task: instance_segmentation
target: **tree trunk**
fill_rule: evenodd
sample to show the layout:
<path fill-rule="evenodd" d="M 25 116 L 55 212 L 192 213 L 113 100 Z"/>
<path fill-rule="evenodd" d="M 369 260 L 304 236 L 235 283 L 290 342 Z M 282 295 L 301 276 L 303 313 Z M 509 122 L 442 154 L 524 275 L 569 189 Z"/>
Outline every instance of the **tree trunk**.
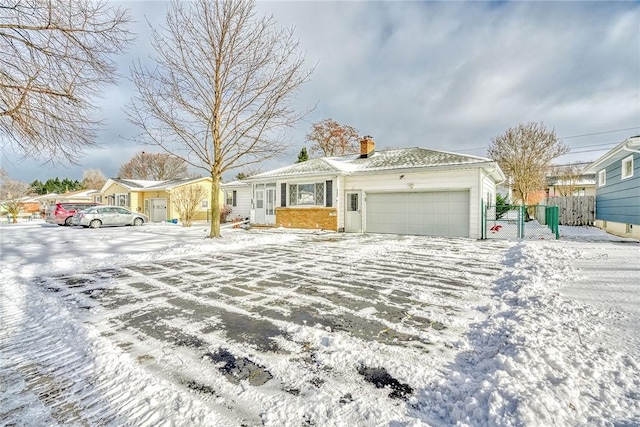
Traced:
<path fill-rule="evenodd" d="M 211 200 L 211 227 L 210 231 L 209 238 L 221 237 L 220 228 L 220 202 L 219 198 L 220 190 L 220 184 L 221 178 L 220 174 L 212 173 Z"/>

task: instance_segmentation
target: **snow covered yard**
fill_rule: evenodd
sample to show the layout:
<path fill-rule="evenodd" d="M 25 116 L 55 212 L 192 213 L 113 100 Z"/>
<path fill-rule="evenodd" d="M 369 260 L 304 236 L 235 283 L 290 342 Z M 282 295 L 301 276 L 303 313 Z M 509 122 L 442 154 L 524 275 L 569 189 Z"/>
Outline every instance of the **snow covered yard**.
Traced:
<path fill-rule="evenodd" d="M 7 425 L 396 425 L 640 425 L 640 380 L 638 327 L 640 323 L 640 247 L 637 242 L 621 242 L 594 229 L 562 228 L 563 239 L 519 242 L 378 235 L 359 235 L 278 230 L 262 231 L 226 230 L 223 240 L 205 240 L 206 224 L 187 229 L 165 224 L 93 230 L 52 226 L 37 222 L 0 226 L 2 280 L 0 307 L 0 420 Z"/>

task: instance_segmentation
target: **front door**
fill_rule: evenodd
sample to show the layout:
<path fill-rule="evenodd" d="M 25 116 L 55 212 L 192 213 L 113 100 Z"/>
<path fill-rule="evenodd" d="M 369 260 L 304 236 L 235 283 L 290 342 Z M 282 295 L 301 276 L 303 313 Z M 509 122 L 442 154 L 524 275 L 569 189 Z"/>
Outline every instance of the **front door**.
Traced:
<path fill-rule="evenodd" d="M 265 223 L 271 225 L 275 224 L 275 214 L 276 192 L 276 187 L 266 187 L 265 214 Z"/>
<path fill-rule="evenodd" d="M 265 191 L 264 189 L 255 189 L 255 224 L 266 224 L 266 217 L 264 201 Z"/>
<path fill-rule="evenodd" d="M 345 232 L 362 232 L 362 192 L 358 190 L 359 191 L 350 191 L 346 192 L 345 221 Z"/>

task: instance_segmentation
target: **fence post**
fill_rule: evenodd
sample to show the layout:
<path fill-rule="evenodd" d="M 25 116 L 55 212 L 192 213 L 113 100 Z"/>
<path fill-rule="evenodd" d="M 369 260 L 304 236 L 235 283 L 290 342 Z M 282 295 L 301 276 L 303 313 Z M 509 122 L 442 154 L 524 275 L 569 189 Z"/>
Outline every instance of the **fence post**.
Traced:
<path fill-rule="evenodd" d="M 481 226 L 481 240 L 487 239 L 486 238 L 486 211 L 484 205 L 484 200 L 481 198 Z"/>
<path fill-rule="evenodd" d="M 518 238 L 522 239 L 523 237 L 524 239 L 524 228 L 526 209 L 526 205 L 522 204 L 524 205 L 521 205 L 519 210 L 518 227 Z"/>
<path fill-rule="evenodd" d="M 560 235 L 559 234 L 559 206 L 554 206 L 554 211 L 553 222 L 555 230 L 556 239 L 559 239 Z"/>

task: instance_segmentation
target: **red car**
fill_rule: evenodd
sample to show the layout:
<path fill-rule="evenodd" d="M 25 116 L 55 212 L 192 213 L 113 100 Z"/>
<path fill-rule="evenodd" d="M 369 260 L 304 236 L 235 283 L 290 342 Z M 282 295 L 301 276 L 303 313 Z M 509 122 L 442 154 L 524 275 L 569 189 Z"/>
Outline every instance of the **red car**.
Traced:
<path fill-rule="evenodd" d="M 60 202 L 62 203 L 57 203 L 48 207 L 45 213 L 45 222 L 53 224 L 57 224 L 61 226 L 65 225 L 70 226 L 72 225 L 72 216 L 78 211 L 86 209 L 95 206 L 100 205 L 99 203 L 81 202 Z"/>

